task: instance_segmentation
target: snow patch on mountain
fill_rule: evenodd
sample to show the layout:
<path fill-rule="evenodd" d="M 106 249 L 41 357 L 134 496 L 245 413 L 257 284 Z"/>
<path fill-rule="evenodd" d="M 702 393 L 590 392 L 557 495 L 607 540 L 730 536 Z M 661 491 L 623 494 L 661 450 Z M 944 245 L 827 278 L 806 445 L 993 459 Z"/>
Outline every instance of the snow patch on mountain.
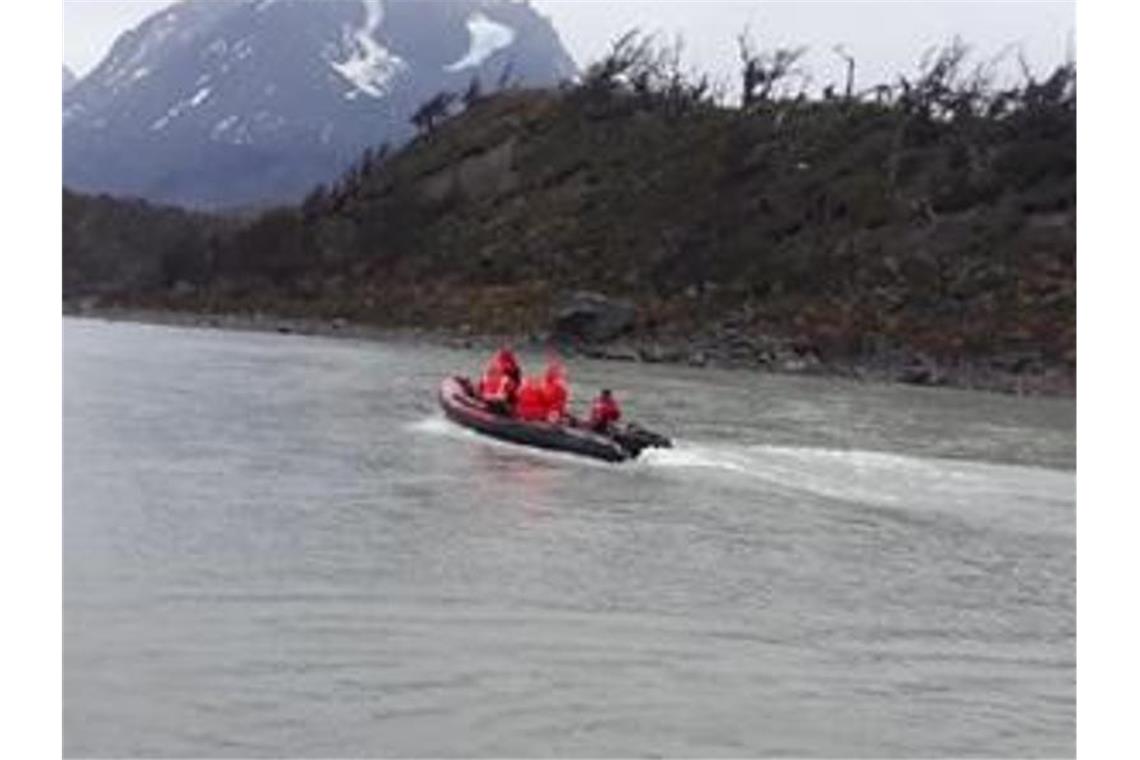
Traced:
<path fill-rule="evenodd" d="M 470 38 L 470 48 L 461 59 L 444 67 L 448 71 L 457 71 L 467 68 L 479 66 L 496 52 L 511 45 L 516 37 L 515 29 L 492 20 L 481 12 L 476 12 L 469 17 L 466 23 Z"/>
<path fill-rule="evenodd" d="M 361 92 L 375 98 L 382 98 L 391 88 L 392 79 L 408 68 L 405 61 L 377 42 L 374 35 L 383 22 L 383 9 L 382 0 L 362 0 L 365 10 L 364 25 L 354 30 L 346 30 L 350 51 L 348 59 L 340 62 L 330 61 L 331 67 L 356 87 L 345 96 L 353 99 Z"/>
<path fill-rule="evenodd" d="M 237 60 L 243 60 L 249 57 L 253 54 L 253 48 L 248 39 L 243 38 L 234 45 L 233 51 Z"/>
<path fill-rule="evenodd" d="M 224 135 L 239 122 L 240 117 L 236 115 L 230 115 L 217 122 L 212 129 L 210 135 L 211 139 L 215 141 L 223 141 Z"/>
<path fill-rule="evenodd" d="M 216 123 L 210 131 L 210 139 L 215 142 L 224 143 L 237 146 L 242 145 L 251 145 L 254 141 L 254 130 L 257 126 L 256 122 L 257 116 L 247 119 L 235 114 L 226 117 Z M 263 116 L 266 112 L 257 112 L 259 116 Z"/>
<path fill-rule="evenodd" d="M 212 91 L 210 87 L 202 87 L 189 98 L 181 100 L 176 103 L 161 117 L 153 122 L 149 128 L 153 131 L 160 131 L 166 127 L 173 119 L 177 118 L 189 109 L 195 108 L 208 99 Z"/>
<path fill-rule="evenodd" d="M 104 85 L 117 90 L 131 73 L 146 67 L 141 65 L 157 50 L 164 45 L 167 39 L 177 31 L 180 16 L 175 10 L 170 10 L 147 27 L 145 31 L 134 32 L 143 36 L 130 57 L 123 61 L 113 54 L 110 66 L 104 78 Z M 130 82 L 136 78 L 131 76 Z"/>
<path fill-rule="evenodd" d="M 211 88 L 207 87 L 203 87 L 196 92 L 189 101 L 189 107 L 195 107 L 199 105 L 207 99 L 211 93 Z"/>

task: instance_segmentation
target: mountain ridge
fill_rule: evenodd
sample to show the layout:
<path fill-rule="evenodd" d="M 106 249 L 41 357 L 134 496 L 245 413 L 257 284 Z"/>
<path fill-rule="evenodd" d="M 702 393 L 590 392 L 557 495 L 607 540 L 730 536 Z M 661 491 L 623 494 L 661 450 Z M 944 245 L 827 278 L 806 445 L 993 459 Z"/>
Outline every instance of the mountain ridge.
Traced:
<path fill-rule="evenodd" d="M 574 75 L 576 69 L 549 22 L 524 4 L 492 0 L 344 0 L 317 4 L 306 0 L 242 0 L 230 3 L 185 0 L 153 15 L 119 37 L 104 60 L 64 96 L 64 181 L 69 187 L 199 207 L 214 207 L 296 201 L 315 183 L 332 178 L 368 146 L 402 143 L 415 133 L 408 119 L 424 101 L 442 90 L 461 91 L 476 76 L 488 84 L 508 72 L 522 82 L 542 87 Z"/>

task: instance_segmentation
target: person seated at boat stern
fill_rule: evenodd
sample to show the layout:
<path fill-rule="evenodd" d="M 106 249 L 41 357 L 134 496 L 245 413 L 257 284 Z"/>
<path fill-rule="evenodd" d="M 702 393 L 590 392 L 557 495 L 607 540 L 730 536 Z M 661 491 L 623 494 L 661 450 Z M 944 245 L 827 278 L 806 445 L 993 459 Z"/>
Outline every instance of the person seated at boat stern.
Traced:
<path fill-rule="evenodd" d="M 512 414 L 515 407 L 520 384 L 521 370 L 513 352 L 506 346 L 496 352 L 488 363 L 479 384 L 479 395 L 493 411 L 506 415 Z"/>
<path fill-rule="evenodd" d="M 620 420 L 621 416 L 620 408 L 610 389 L 603 389 L 592 405 L 589 420 L 589 427 L 596 432 L 607 433 L 611 431 L 614 424 Z"/>

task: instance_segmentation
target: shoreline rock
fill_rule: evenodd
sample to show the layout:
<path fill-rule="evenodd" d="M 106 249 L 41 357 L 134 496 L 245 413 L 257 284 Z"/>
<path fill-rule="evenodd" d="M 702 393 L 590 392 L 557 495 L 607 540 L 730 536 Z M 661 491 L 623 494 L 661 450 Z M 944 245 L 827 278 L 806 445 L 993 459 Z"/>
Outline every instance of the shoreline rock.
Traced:
<path fill-rule="evenodd" d="M 469 324 L 457 329 L 383 326 L 353 322 L 341 316 L 329 319 L 274 316 L 263 313 L 215 313 L 108 306 L 89 298 L 64 304 L 63 316 L 189 327 L 403 343 L 428 343 L 460 350 L 487 351 L 506 341 L 517 348 L 539 350 L 555 345 L 565 354 L 598 360 L 744 370 L 772 374 L 832 377 L 864 382 L 994 392 L 1022 396 L 1076 397 L 1075 371 L 1046 366 L 1038 359 L 999 356 L 985 361 L 966 362 L 951 366 L 919 353 L 896 352 L 856 360 L 824 361 L 813 350 L 772 338 L 745 341 L 731 334 L 712 338 L 625 338 L 607 343 L 559 340 L 555 336 L 474 333 Z"/>

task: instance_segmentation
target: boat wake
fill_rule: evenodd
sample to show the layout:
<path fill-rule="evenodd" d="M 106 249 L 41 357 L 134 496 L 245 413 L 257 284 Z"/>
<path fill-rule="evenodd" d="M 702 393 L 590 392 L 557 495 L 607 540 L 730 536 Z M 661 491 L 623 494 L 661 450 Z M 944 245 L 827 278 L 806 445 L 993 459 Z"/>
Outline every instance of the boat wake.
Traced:
<path fill-rule="evenodd" d="M 767 445 L 736 446 L 679 441 L 674 449 L 647 451 L 638 464 L 642 467 L 666 471 L 678 471 L 690 476 L 695 471 L 718 472 L 786 492 L 805 492 L 828 499 L 910 510 L 919 501 L 925 509 L 993 520 L 993 505 L 1002 504 L 999 520 L 1020 524 L 1031 516 L 1044 531 L 1071 531 L 1075 498 L 1075 473 L 1029 466 L 918 456 L 887 452 Z"/>
<path fill-rule="evenodd" d="M 405 429 L 412 432 L 465 439 L 472 438 L 475 434 L 451 422 L 442 415 L 431 415 L 406 425 Z"/>
<path fill-rule="evenodd" d="M 408 424 L 409 431 L 477 442 L 533 460 L 601 469 L 621 476 L 709 477 L 721 484 L 763 489 L 766 493 L 807 494 L 820 498 L 912 512 L 918 503 L 929 512 L 1024 526 L 1027 520 L 1046 532 L 1072 532 L 1075 479 L 1074 472 L 1019 465 L 930 457 L 879 451 L 771 445 L 740 445 L 679 440 L 672 449 L 648 449 L 637 460 L 617 465 L 598 462 L 570 454 L 531 449 L 479 435 L 440 416 L 433 416 Z M 1001 514 L 994 514 L 996 505 L 1001 504 Z"/>

